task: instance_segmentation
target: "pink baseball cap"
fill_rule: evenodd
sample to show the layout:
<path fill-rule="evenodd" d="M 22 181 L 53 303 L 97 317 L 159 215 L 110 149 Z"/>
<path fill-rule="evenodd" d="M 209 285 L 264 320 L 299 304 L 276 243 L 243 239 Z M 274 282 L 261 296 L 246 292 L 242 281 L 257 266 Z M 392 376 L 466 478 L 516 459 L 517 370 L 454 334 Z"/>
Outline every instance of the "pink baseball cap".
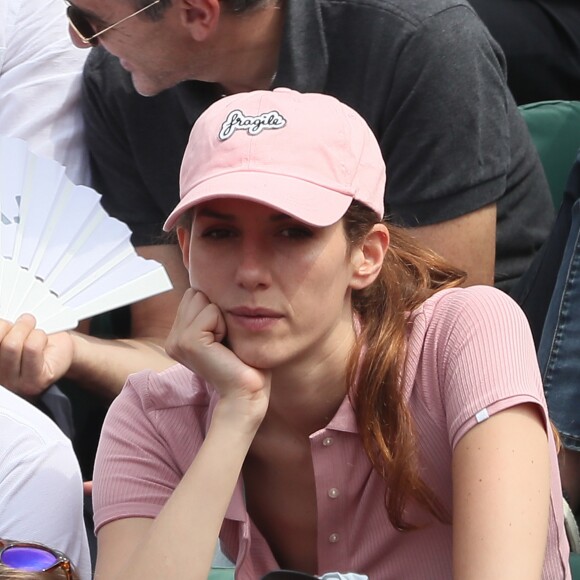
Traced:
<path fill-rule="evenodd" d="M 264 204 L 314 226 L 328 226 L 340 220 L 354 199 L 372 208 L 379 218 L 383 218 L 386 169 L 379 146 L 370 128 L 359 114 L 333 97 L 320 94 L 304 94 L 288 89 L 280 88 L 273 91 L 255 91 L 226 97 L 213 104 L 200 116 L 193 128 L 185 151 L 180 174 L 180 188 L 181 200 L 164 224 L 165 231 L 172 229 L 181 215 L 192 207 L 206 201 L 219 198 L 239 198 Z"/>

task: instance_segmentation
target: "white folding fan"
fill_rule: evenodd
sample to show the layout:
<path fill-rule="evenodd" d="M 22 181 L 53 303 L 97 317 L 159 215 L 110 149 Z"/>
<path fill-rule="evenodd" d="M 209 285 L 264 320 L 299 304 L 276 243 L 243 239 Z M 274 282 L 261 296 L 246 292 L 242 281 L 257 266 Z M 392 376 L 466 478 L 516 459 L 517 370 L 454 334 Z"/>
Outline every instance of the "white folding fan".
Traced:
<path fill-rule="evenodd" d="M 152 260 L 146 260 L 137 255 L 130 242 L 130 230 L 125 224 L 109 216 L 100 204 L 100 195 L 89 187 L 75 185 L 66 177 L 63 167 L 54 161 L 31 154 L 23 140 L 0 135 L 0 317 L 13 322 L 21 313 L 31 313 L 37 318 L 37 327 L 49 333 L 72 329 L 83 319 L 151 296 L 171 289 L 171 284 L 163 266 Z"/>

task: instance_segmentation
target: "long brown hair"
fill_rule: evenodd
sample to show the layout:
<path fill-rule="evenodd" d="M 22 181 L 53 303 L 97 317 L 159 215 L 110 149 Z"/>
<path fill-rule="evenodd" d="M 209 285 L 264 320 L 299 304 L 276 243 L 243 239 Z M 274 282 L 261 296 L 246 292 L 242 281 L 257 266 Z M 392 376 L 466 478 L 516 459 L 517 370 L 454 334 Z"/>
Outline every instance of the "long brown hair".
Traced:
<path fill-rule="evenodd" d="M 361 333 L 348 362 L 347 381 L 351 388 L 349 393 L 355 409 L 359 432 L 366 452 L 374 468 L 386 482 L 387 489 L 385 499 L 386 507 L 391 524 L 401 531 L 414 529 L 418 526 L 404 520 L 404 510 L 409 499 L 414 499 L 441 521 L 449 523 L 449 517 L 435 495 L 420 479 L 412 419 L 402 395 L 402 388 L 406 351 L 407 315 L 437 291 L 458 286 L 465 280 L 465 273 L 447 264 L 441 257 L 417 243 L 404 229 L 388 224 L 390 243 L 379 277 L 372 285 L 362 290 L 353 292 L 353 307 L 361 322 Z M 366 206 L 354 201 L 343 218 L 345 232 L 352 248 L 356 247 L 379 220 L 374 212 Z"/>

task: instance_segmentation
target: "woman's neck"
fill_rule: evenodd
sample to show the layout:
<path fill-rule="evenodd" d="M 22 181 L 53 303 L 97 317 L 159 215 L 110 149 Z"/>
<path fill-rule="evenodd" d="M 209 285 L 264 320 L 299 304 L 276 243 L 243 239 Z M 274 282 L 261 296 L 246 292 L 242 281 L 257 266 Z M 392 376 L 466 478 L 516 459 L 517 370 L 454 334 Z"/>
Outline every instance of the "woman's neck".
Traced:
<path fill-rule="evenodd" d="M 274 370 L 272 377 L 272 388 L 268 412 L 263 422 L 267 425 L 273 423 L 302 435 L 307 436 L 328 424 L 340 406 L 347 392 L 346 375 L 348 360 L 354 344 L 355 337 L 353 331 L 344 334 L 341 340 L 320 348 L 317 352 L 310 353 L 301 361 L 290 362 L 286 367 Z"/>

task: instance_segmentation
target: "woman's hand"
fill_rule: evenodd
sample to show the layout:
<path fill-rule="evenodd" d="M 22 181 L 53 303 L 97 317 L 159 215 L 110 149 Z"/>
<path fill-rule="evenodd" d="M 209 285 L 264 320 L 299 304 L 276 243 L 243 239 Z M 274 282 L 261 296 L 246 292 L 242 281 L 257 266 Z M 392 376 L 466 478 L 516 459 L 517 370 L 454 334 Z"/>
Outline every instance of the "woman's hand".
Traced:
<path fill-rule="evenodd" d="M 203 293 L 189 288 L 185 293 L 179 307 L 175 321 L 166 342 L 166 351 L 173 358 L 194 372 L 213 386 L 222 397 L 214 416 L 227 414 L 229 419 L 248 419 L 259 424 L 265 415 L 268 405 L 271 376 L 270 372 L 253 368 L 241 361 L 236 354 L 222 343 L 227 333 L 224 317 L 218 307 L 209 301 Z"/>

